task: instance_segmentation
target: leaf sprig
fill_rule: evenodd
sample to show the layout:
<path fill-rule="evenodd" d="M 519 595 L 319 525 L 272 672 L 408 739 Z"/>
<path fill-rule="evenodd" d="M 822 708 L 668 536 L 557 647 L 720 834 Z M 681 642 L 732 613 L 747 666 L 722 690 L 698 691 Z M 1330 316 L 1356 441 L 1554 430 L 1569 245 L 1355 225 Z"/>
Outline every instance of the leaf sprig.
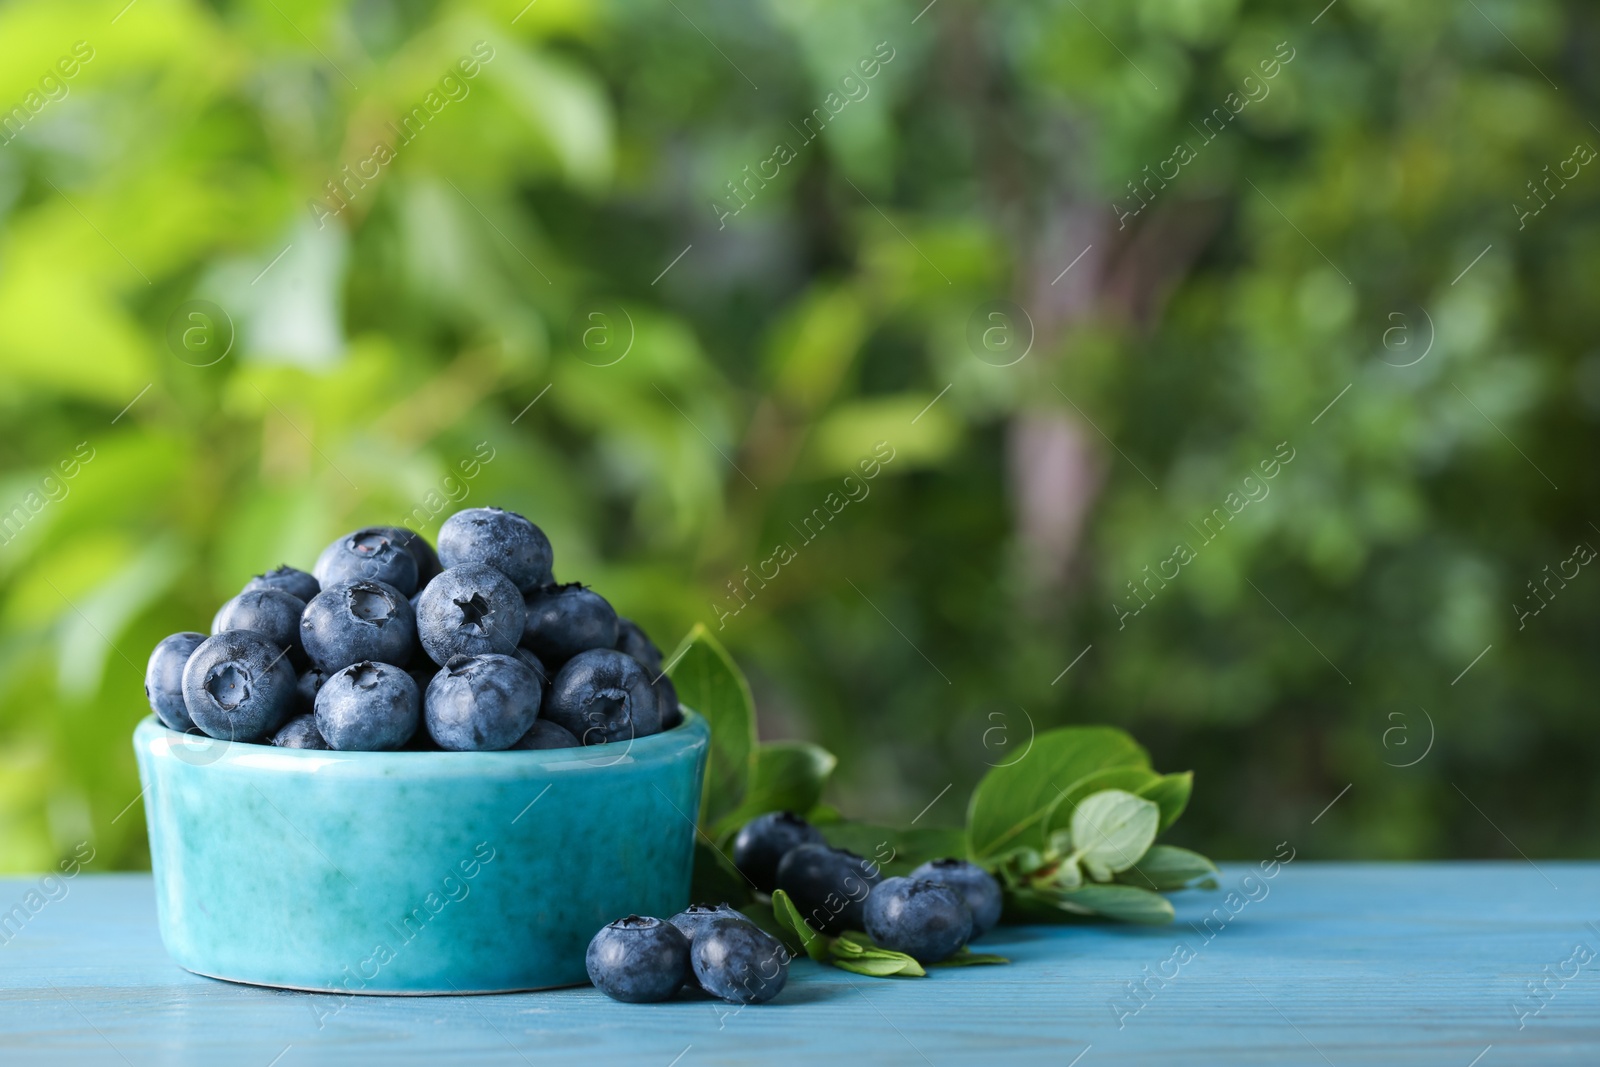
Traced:
<path fill-rule="evenodd" d="M 910 957 L 875 946 L 861 933 L 828 937 L 812 929 L 782 892 L 774 894 L 769 909 L 727 859 L 725 845 L 746 821 L 768 811 L 789 810 L 809 817 L 833 846 L 854 850 L 891 874 L 905 873 L 923 861 L 961 855 L 991 871 L 1003 884 L 1008 922 L 1108 919 L 1153 925 L 1172 921 L 1175 912 L 1163 894 L 1188 888 L 1216 889 L 1218 872 L 1212 861 L 1194 851 L 1155 842 L 1183 813 L 1193 788 L 1193 773 L 1160 774 L 1151 767 L 1148 753 L 1123 730 L 1102 726 L 1058 728 L 1038 734 L 1026 757 L 989 771 L 971 793 L 965 829 L 891 828 L 850 821 L 821 805 L 820 797 L 837 761 L 830 752 L 807 742 L 757 742 L 751 690 L 730 655 L 703 625 L 694 628 L 671 658 L 670 674 L 683 703 L 705 716 L 713 733 L 700 812 L 701 843 L 696 846 L 694 898 L 738 902 L 797 953 L 858 973 L 879 976 L 922 976 L 927 970 Z M 935 967 L 1004 962 L 1000 958 L 965 952 Z"/>

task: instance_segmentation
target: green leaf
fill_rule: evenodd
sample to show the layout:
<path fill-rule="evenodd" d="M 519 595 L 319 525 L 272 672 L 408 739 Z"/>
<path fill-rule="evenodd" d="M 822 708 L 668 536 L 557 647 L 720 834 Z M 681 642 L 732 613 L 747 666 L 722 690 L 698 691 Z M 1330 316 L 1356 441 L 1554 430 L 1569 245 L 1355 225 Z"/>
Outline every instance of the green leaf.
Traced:
<path fill-rule="evenodd" d="M 746 795 L 755 767 L 755 715 L 753 698 L 745 678 L 728 653 L 703 624 L 696 624 L 669 660 L 672 665 L 668 672 L 683 704 L 702 714 L 710 724 L 711 740 L 699 818 L 701 827 L 711 826 L 737 808 Z"/>
<path fill-rule="evenodd" d="M 1190 798 L 1193 782 L 1193 771 L 1162 775 L 1147 785 L 1132 791 L 1153 801 L 1159 805 L 1161 815 L 1158 833 L 1164 832 L 1175 822 L 1185 809 Z"/>
<path fill-rule="evenodd" d="M 831 951 L 835 965 L 861 973 L 875 973 L 858 969 L 862 965 L 877 967 L 876 977 L 898 974 L 909 976 L 922 976 L 926 973 L 918 962 L 909 955 L 877 946 L 864 934 L 848 930 L 833 941 Z"/>
<path fill-rule="evenodd" d="M 1108 727 L 1068 727 L 1039 733 L 1029 754 L 1014 764 L 991 769 L 975 788 L 969 806 L 967 839 L 971 856 L 982 860 L 1021 846 L 1043 849 L 1046 839 L 1044 822 L 1051 809 L 1086 777 L 1113 768 L 1149 768 L 1148 754 L 1123 731 Z"/>
<path fill-rule="evenodd" d="M 818 804 L 823 790 L 838 761 L 832 753 L 818 745 L 803 741 L 763 742 L 758 748 L 749 796 L 766 802 L 760 811 L 789 810 L 804 815 Z"/>
<path fill-rule="evenodd" d="M 1102 882 L 1137 863 L 1154 841 L 1159 820 L 1159 808 L 1154 802 L 1114 788 L 1094 793 L 1079 803 L 1072 817 L 1071 831 L 1074 847 L 1091 876 Z"/>
<path fill-rule="evenodd" d="M 1151 769 L 1140 767 L 1116 767 L 1092 774 L 1082 779 L 1070 789 L 1064 790 L 1045 818 L 1044 825 L 1046 836 L 1071 825 L 1072 816 L 1078 805 L 1085 797 L 1105 789 L 1120 789 L 1136 794 L 1160 781 L 1162 777 Z"/>
<path fill-rule="evenodd" d="M 926 975 L 926 970 L 908 955 L 898 959 L 878 956 L 863 956 L 832 960 L 833 965 L 843 970 L 872 977 L 889 977 L 894 976 L 921 977 Z"/>
<path fill-rule="evenodd" d="M 812 960 L 818 962 L 826 962 L 830 959 L 831 940 L 810 927 L 787 894 L 779 888 L 772 895 L 772 909 L 775 922 L 782 932 L 781 937 L 792 951 L 803 952 Z"/>
<path fill-rule="evenodd" d="M 900 829 L 846 820 L 817 824 L 829 845 L 855 852 L 882 868 L 886 875 L 906 874 L 913 868 L 933 859 L 964 856 L 966 852 L 965 835 L 960 829 L 928 828 Z"/>
<path fill-rule="evenodd" d="M 983 965 L 1010 964 L 1010 960 L 999 955 L 991 954 L 974 953 L 968 948 L 963 947 L 957 954 L 942 961 L 926 965 L 930 967 L 957 967 Z"/>
<path fill-rule="evenodd" d="M 1119 874 L 1116 881 L 1157 891 L 1172 891 L 1187 888 L 1198 879 L 1200 888 L 1213 889 L 1217 887 L 1218 869 L 1207 857 L 1184 848 L 1158 844 L 1151 847 L 1138 863 Z"/>
<path fill-rule="evenodd" d="M 818 804 L 824 785 L 837 763 L 836 756 L 816 744 L 802 741 L 763 742 L 756 748 L 753 773 L 743 800 L 736 810 L 719 820 L 713 837 L 719 839 L 761 814 L 787 809 L 805 817 Z"/>
<path fill-rule="evenodd" d="M 1174 909 L 1168 900 L 1159 894 L 1133 886 L 1114 884 L 1086 885 L 1078 889 L 1042 895 L 1062 909 L 1088 915 L 1097 915 L 1129 922 L 1154 925 L 1169 923 L 1174 919 Z"/>

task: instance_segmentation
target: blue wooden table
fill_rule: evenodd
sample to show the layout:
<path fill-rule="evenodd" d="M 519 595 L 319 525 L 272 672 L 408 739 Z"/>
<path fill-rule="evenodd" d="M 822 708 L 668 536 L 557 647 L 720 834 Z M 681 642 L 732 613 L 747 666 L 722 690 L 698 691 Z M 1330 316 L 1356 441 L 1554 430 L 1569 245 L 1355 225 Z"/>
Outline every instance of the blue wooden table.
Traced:
<path fill-rule="evenodd" d="M 1102 1064 L 1419 1064 L 1484 1067 L 1518 1064 L 1600 1064 L 1600 863 L 1337 865 L 1299 861 L 1263 880 L 1255 867 L 1225 866 L 1222 890 L 1175 896 L 1179 921 L 1164 929 L 1109 926 L 1000 928 L 982 947 L 1011 957 L 1012 966 L 938 970 L 925 979 L 872 980 L 799 960 L 779 1001 L 743 1010 L 706 999 L 645 1006 L 617 1005 L 588 987 L 536 994 L 448 998 L 342 998 L 265 990 L 196 977 L 170 963 L 158 938 L 148 876 L 82 874 L 37 909 L 0 927 L 0 1064 L 219 1064 L 288 1067 L 316 1064 L 641 1064 L 671 1067 L 760 1062 L 820 1064 L 981 1064 L 1017 1062 L 1096 1067 Z M 0 879 L 0 910 L 25 900 L 37 880 Z"/>

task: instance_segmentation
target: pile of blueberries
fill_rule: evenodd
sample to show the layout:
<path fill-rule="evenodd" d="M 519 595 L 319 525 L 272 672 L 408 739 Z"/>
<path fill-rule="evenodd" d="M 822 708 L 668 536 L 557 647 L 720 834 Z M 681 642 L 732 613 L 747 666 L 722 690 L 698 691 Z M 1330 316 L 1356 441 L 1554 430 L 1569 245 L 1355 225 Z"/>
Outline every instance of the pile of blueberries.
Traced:
<path fill-rule="evenodd" d="M 629 1003 L 657 1002 L 673 998 L 679 991 L 700 989 L 723 1000 L 744 1004 L 764 1003 L 777 995 L 786 983 L 790 955 L 786 947 L 729 904 L 696 904 L 667 920 L 631 915 L 603 927 L 591 941 L 586 954 L 587 973 L 595 986 L 612 998 Z"/>
<path fill-rule="evenodd" d="M 791 811 L 766 813 L 746 824 L 734 839 L 732 860 L 742 875 L 762 894 L 782 888 L 811 927 L 831 936 L 862 929 L 880 947 L 904 953 L 927 965 L 948 959 L 998 923 L 1003 906 L 1000 885 L 987 871 L 963 859 L 930 860 L 905 877 L 882 878 L 880 868 L 857 854 L 828 846 L 819 830 Z M 599 990 L 618 1000 L 635 1003 L 667 1000 L 683 989 L 700 989 L 729 1002 L 752 1004 L 772 1000 L 785 986 L 790 955 L 786 947 L 729 904 L 696 904 L 668 920 L 633 915 L 607 925 L 591 940 L 586 959 L 590 979 Z"/>
<path fill-rule="evenodd" d="M 284 747 L 347 750 L 486 750 L 563 748 L 631 740 L 675 726 L 682 722 L 676 691 L 662 671 L 662 654 L 643 631 L 583 584 L 554 582 L 550 541 L 538 527 L 520 515 L 493 507 L 462 510 L 441 524 L 437 552 L 417 533 L 398 527 L 368 527 L 342 537 L 324 549 L 311 574 L 286 566 L 254 578 L 216 613 L 209 636 L 190 632 L 165 637 L 151 654 L 145 680 L 146 695 L 160 722 L 172 729 L 236 742 L 265 742 Z"/>

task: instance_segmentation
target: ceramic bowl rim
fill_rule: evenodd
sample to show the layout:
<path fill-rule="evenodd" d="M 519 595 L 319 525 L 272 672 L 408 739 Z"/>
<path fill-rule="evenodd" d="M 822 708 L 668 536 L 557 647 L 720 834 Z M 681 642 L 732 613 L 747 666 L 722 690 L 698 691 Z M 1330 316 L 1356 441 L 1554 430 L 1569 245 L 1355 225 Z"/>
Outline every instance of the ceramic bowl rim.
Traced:
<path fill-rule="evenodd" d="M 675 762 L 695 749 L 709 746 L 710 730 L 705 717 L 682 705 L 683 723 L 668 730 L 628 742 L 560 749 L 475 751 L 351 751 L 284 748 L 261 742 L 228 742 L 196 733 L 182 733 L 165 726 L 152 712 L 137 722 L 132 736 L 136 746 L 152 758 L 182 762 L 198 770 L 235 768 L 285 773 L 348 773 L 409 778 L 445 778 L 456 779 L 522 777 L 549 769 L 572 773 L 602 773 L 611 768 Z M 203 750 L 221 744 L 222 750 L 191 761 L 174 751 L 190 743 Z"/>

